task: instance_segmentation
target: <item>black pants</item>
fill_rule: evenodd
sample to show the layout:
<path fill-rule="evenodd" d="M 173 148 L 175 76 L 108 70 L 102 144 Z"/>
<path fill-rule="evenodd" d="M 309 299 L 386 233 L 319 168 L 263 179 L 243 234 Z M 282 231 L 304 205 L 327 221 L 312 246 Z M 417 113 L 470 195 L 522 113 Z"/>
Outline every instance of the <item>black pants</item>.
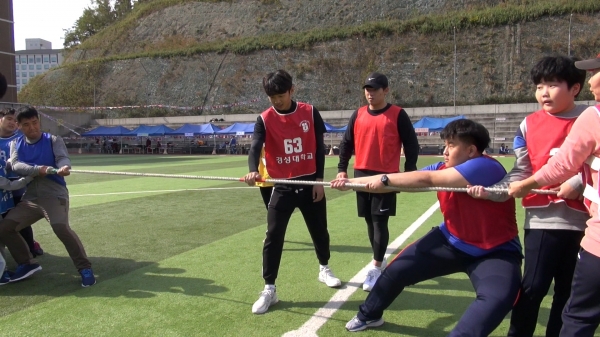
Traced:
<path fill-rule="evenodd" d="M 296 208 L 300 209 L 312 239 L 317 257 L 321 265 L 327 265 L 330 257 L 329 242 L 329 234 L 327 229 L 326 202 L 325 198 L 318 202 L 313 202 L 312 193 L 312 186 L 275 185 L 268 207 L 267 220 L 268 227 L 263 249 L 263 277 L 266 284 L 274 284 L 277 277 L 281 259 L 286 231 L 291 215 Z"/>
<path fill-rule="evenodd" d="M 482 257 L 474 257 L 461 252 L 450 245 L 439 228 L 435 228 L 426 235 L 400 252 L 396 258 L 387 266 L 364 302 L 359 308 L 358 318 L 362 320 L 374 320 L 383 317 L 383 312 L 407 286 L 437 277 L 462 272 L 468 275 L 476 292 L 476 297 L 448 336 L 488 336 L 502 321 L 510 311 L 518 295 L 521 279 L 521 252 L 503 251 L 497 251 Z"/>
<path fill-rule="evenodd" d="M 530 337 L 534 334 L 541 302 L 547 294 L 553 280 L 554 280 L 554 294 L 546 331 L 546 337 L 558 337 L 562 326 L 561 314 L 571 292 L 571 285 L 581 241 L 584 231 L 533 229 L 526 229 L 524 239 L 525 248 L 524 271 L 520 296 L 512 312 L 508 336 L 521 337 Z"/>
<path fill-rule="evenodd" d="M 388 225 L 390 216 L 396 216 L 397 192 L 387 193 L 378 193 L 356 192 L 358 216 L 364 218 L 367 225 L 367 231 L 373 254 L 373 259 L 382 263 L 389 243 L 389 230 Z M 365 170 L 354 170 L 354 177 L 362 177 L 380 174 L 381 172 Z"/>
<path fill-rule="evenodd" d="M 600 323 L 600 257 L 594 255 L 582 249 L 581 249 L 575 270 L 571 289 L 571 294 L 564 309 L 562 316 L 563 326 L 560 333 L 560 337 L 593 337 L 595 331 L 598 327 Z"/>
<path fill-rule="evenodd" d="M 273 189 L 272 185 L 267 187 L 259 187 L 262 199 L 267 210 L 268 210 L 268 207 Z"/>

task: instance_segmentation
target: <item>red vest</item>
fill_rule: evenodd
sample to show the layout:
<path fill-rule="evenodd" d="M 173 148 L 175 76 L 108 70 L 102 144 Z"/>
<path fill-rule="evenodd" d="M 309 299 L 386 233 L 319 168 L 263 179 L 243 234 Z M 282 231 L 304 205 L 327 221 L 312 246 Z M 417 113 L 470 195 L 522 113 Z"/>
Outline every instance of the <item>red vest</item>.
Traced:
<path fill-rule="evenodd" d="M 289 114 L 280 114 L 272 107 L 266 110 L 261 114 L 265 127 L 266 134 L 264 146 L 266 165 L 269 174 L 272 178 L 279 179 L 289 179 L 316 173 L 316 141 L 313 114 L 313 107 L 307 104 L 298 102 L 296 110 Z"/>
<path fill-rule="evenodd" d="M 463 192 L 438 192 L 437 194 L 446 227 L 451 234 L 463 241 L 474 246 L 484 249 L 490 249 L 512 240 L 518 234 L 518 230 L 516 218 L 515 200 L 512 198 L 504 202 L 496 202 L 488 200 L 476 199 Z M 445 164 L 440 166 L 439 170 L 446 168 Z"/>
<path fill-rule="evenodd" d="M 397 122 L 401 107 L 392 105 L 385 112 L 376 116 L 369 114 L 367 105 L 359 108 L 353 129 L 355 152 L 356 156 L 354 167 L 355 169 L 368 170 L 390 173 L 395 173 L 399 172 L 402 143 L 399 135 Z"/>
<path fill-rule="evenodd" d="M 527 129 L 525 137 L 528 153 L 534 173 L 540 170 L 554 154 L 553 151 L 557 151 L 563 143 L 577 117 L 567 118 L 562 118 L 551 115 L 543 110 L 540 110 L 528 116 L 525 119 Z M 529 194 L 521 200 L 524 208 L 534 208 L 547 207 L 550 203 L 565 202 L 567 206 L 575 210 L 583 212 L 587 211 L 582 201 L 576 200 L 568 200 L 560 198 L 555 195 Z M 543 189 L 550 189 L 561 184 L 541 187 Z"/>

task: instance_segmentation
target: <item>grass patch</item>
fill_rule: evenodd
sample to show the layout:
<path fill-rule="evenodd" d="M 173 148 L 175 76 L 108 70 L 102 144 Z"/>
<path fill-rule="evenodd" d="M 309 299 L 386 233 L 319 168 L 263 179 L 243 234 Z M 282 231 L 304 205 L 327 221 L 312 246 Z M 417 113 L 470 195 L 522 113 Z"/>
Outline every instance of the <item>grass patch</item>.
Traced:
<path fill-rule="evenodd" d="M 265 210 L 256 187 L 232 190 L 163 192 L 147 195 L 118 194 L 119 200 L 107 195 L 71 198 L 71 224 L 82 240 L 92 261 L 99 283 L 91 288 L 82 289 L 76 272 L 62 245 L 45 222 L 34 224 L 35 235 L 48 254 L 38 259 L 45 269 L 28 280 L 2 287 L 0 294 L 0 322 L 3 334 L 10 336 L 40 335 L 47 336 L 219 336 L 279 336 L 288 331 L 297 329 L 336 293 L 317 281 L 318 264 L 302 216 L 297 211 L 292 217 L 288 228 L 278 284 L 279 303 L 264 316 L 251 315 L 250 309 L 262 287 L 261 268 L 261 250 L 265 227 Z M 366 331 L 360 336 L 446 336 L 475 295 L 465 275 L 456 274 L 422 283 L 408 288 L 385 314 L 386 324 L 377 330 Z M 345 283 L 371 260 L 365 224 L 357 217 L 354 193 L 328 190 L 328 220 L 331 239 L 331 267 Z M 74 168 L 122 171 L 155 170 L 162 167 L 166 173 L 182 165 L 187 172 L 191 163 L 198 163 L 198 169 L 192 174 L 238 176 L 247 172 L 246 157 L 172 156 L 166 161 L 157 156 L 86 156 L 72 157 Z M 244 186 L 222 182 L 148 178 L 108 179 L 94 182 L 95 175 L 74 174 L 66 179 L 72 196 L 89 193 L 212 187 Z M 398 215 L 390 220 L 390 238 L 396 238 L 436 200 L 435 193 L 401 193 L 398 197 Z M 353 316 L 367 294 L 358 290 L 319 332 L 319 336 L 345 336 L 344 324 Z M 421 236 L 442 220 L 439 211 L 408 239 L 405 245 Z M 549 306 L 548 296 L 542 306 L 537 333 L 543 335 Z M 325 179 L 332 179 L 336 174 L 337 157 L 327 157 Z M 422 167 L 441 159 L 436 157 L 421 157 L 417 166 Z M 491 336 L 505 336 L 508 325 L 506 320 Z M 507 168 L 512 166 L 513 158 L 499 158 Z M 522 222 L 523 214 L 519 209 L 518 219 Z M 9 256 L 9 266 L 15 267 Z"/>

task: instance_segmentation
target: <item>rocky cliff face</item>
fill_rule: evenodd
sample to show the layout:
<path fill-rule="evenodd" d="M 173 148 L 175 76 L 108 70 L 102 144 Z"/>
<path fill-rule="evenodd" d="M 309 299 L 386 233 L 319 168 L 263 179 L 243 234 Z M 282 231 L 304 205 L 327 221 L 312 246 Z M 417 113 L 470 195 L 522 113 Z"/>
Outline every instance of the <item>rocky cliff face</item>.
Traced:
<path fill-rule="evenodd" d="M 566 54 L 568 50 L 570 16 L 544 17 L 535 21 L 485 28 L 456 30 L 456 43 L 452 32 L 425 34 L 413 32 L 372 37 L 359 36 L 314 44 L 307 48 L 261 50 L 245 54 L 209 52 L 188 56 L 153 58 L 143 57 L 125 60 L 99 62 L 77 65 L 52 71 L 25 89 L 23 98 L 37 104 L 54 105 L 106 106 L 138 104 L 164 104 L 178 106 L 216 106 L 261 99 L 253 103 L 203 111 L 210 114 L 261 112 L 268 104 L 261 87 L 262 77 L 267 73 L 280 68 L 288 70 L 296 80 L 296 99 L 309 102 L 323 110 L 353 109 L 364 103 L 361 87 L 366 75 L 375 70 L 388 74 L 391 88 L 390 101 L 402 105 L 452 105 L 456 96 L 457 104 L 533 100 L 533 88 L 528 75 L 530 67 L 542 56 L 555 53 Z M 440 0 L 380 1 L 376 10 L 367 6 L 372 3 L 344 0 L 318 1 L 304 0 L 300 1 L 238 1 L 215 3 L 194 2 L 171 7 L 141 18 L 127 34 L 117 38 L 128 40 L 121 48 L 100 46 L 93 50 L 76 52 L 70 60 L 83 59 L 96 52 L 104 54 L 135 52 L 147 45 L 156 46 L 172 32 L 185 38 L 215 40 L 225 37 L 264 34 L 280 31 L 305 30 L 315 26 L 349 24 L 366 20 L 378 20 L 388 14 L 400 17 L 428 11 L 441 11 L 472 6 L 480 1 L 444 1 Z M 600 14 L 573 14 L 571 30 L 571 52 L 581 57 L 590 57 L 600 52 Z M 133 116 L 150 116 L 152 110 L 118 110 Z M 191 114 L 199 112 L 163 110 L 165 114 Z M 120 115 L 115 111 L 106 112 L 111 118 Z M 580 98 L 589 100 L 587 92 Z"/>
<path fill-rule="evenodd" d="M 126 20 L 128 24 L 116 25 L 99 34 L 99 38 L 88 44 L 93 48 L 85 48 L 73 54 L 71 60 L 82 60 L 102 56 L 148 51 L 168 45 L 188 45 L 192 43 L 218 41 L 226 39 L 308 31 L 317 28 L 357 26 L 366 22 L 383 21 L 391 19 L 407 19 L 425 14 L 438 14 L 453 10 L 463 10 L 496 5 L 505 1 L 498 0 L 379 0 L 375 2 L 348 0 L 251 0 L 215 1 L 211 2 L 186 0 L 181 4 L 169 6 L 159 10 L 152 11 L 145 15 L 140 14 L 136 20 Z"/>

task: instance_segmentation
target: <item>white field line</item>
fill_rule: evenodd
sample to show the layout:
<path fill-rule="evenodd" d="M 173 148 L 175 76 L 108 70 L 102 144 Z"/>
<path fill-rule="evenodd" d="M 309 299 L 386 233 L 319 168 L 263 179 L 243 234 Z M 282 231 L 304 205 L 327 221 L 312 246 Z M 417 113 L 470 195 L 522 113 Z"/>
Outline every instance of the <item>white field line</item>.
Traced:
<path fill-rule="evenodd" d="M 314 313 L 313 316 L 298 329 L 285 333 L 282 337 L 317 337 L 316 333 L 350 297 L 355 291 L 362 287 L 362 280 L 364 280 L 368 271 L 371 267 L 371 262 L 346 283 L 346 287 L 337 291 L 325 305 Z M 422 215 L 414 222 L 397 238 L 387 247 L 385 258 L 387 259 L 393 253 L 439 208 L 439 202 L 436 202 Z"/>
<path fill-rule="evenodd" d="M 134 194 L 157 193 L 169 192 L 192 191 L 198 191 L 221 190 L 244 189 L 250 188 L 254 187 L 246 186 L 248 187 L 237 187 L 215 188 L 208 188 L 186 189 L 160 190 L 142 191 L 138 191 L 116 192 L 108 193 L 92 194 L 88 194 L 70 195 L 70 197 L 79 197 L 98 196 L 117 195 Z"/>

